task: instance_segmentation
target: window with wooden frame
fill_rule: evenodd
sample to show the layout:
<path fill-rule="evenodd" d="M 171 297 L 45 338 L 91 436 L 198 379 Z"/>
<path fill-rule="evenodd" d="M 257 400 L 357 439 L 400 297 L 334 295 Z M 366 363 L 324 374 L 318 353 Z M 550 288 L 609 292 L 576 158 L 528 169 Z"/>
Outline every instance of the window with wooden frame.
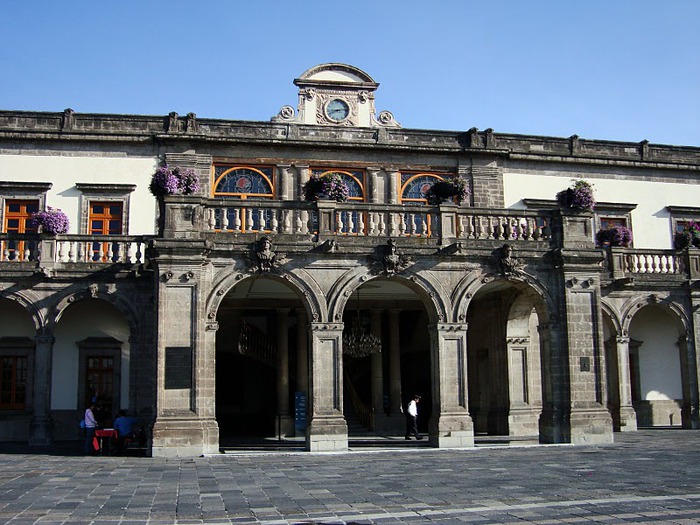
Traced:
<path fill-rule="evenodd" d="M 91 201 L 89 204 L 89 228 L 88 233 L 92 235 L 121 235 L 123 231 L 123 205 L 121 202 L 101 201 Z M 91 260 L 105 262 L 110 260 L 114 262 L 119 259 L 119 243 L 103 242 L 92 242 L 91 254 Z"/>
<path fill-rule="evenodd" d="M 673 239 L 676 233 L 681 233 L 691 222 L 700 223 L 700 208 L 684 206 L 667 206 L 666 208 L 670 214 L 671 224 L 670 222 L 671 244 L 673 244 Z"/>
<path fill-rule="evenodd" d="M 263 201 L 273 200 L 275 192 L 275 169 L 271 166 L 259 166 L 220 164 L 215 164 L 213 170 L 212 196 L 217 198 Z M 273 218 L 273 210 L 268 208 L 246 207 L 217 207 L 215 213 L 215 231 L 267 232 Z"/>
<path fill-rule="evenodd" d="M 0 337 L 0 410 L 25 410 L 31 407 L 32 369 L 33 363 L 34 343 L 29 337 Z"/>
<path fill-rule="evenodd" d="M 30 218 L 32 214 L 39 211 L 40 203 L 38 199 L 5 199 L 3 218 L 3 233 L 15 234 L 36 233 L 37 227 Z M 36 242 L 23 239 L 8 239 L 2 242 L 2 260 L 19 261 L 30 260 L 32 251 L 36 246 Z"/>
<path fill-rule="evenodd" d="M 78 402 L 83 407 L 87 407 L 93 396 L 98 398 L 98 407 L 103 423 L 110 420 L 119 408 L 126 408 L 119 406 L 121 382 L 121 354 L 122 342 L 110 337 L 90 337 L 77 343 L 80 351 L 79 397 Z"/>
<path fill-rule="evenodd" d="M 636 208 L 637 204 L 604 202 L 597 202 L 594 210 L 595 232 L 615 227 L 625 227 L 632 231 L 631 212 Z M 633 237 L 629 247 L 633 247 Z M 596 245 L 598 243 L 596 238 Z"/>

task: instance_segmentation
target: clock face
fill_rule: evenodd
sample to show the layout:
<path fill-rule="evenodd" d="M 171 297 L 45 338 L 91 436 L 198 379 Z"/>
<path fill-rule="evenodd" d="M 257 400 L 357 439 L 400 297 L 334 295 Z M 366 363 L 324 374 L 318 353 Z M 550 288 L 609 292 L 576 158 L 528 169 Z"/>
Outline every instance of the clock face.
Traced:
<path fill-rule="evenodd" d="M 341 121 L 347 118 L 349 114 L 349 108 L 348 104 L 344 101 L 339 99 L 332 99 L 326 106 L 326 113 L 329 118 L 334 121 Z"/>

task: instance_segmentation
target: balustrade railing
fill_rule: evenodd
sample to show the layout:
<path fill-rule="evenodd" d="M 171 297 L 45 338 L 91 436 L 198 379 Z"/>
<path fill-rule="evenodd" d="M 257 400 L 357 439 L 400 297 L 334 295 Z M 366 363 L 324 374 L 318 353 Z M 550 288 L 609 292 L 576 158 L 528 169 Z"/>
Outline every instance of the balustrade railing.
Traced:
<path fill-rule="evenodd" d="M 322 234 L 368 237 L 443 237 L 447 235 L 456 239 L 493 240 L 518 242 L 523 241 L 545 241 L 551 238 L 551 213 L 547 211 L 478 209 L 453 206 L 411 206 L 363 203 L 352 201 L 340 203 L 319 200 L 318 204 L 304 202 L 285 201 L 208 199 L 205 205 L 205 230 L 212 232 L 290 234 Z"/>
<path fill-rule="evenodd" d="M 0 234 L 0 262 L 33 262 L 114 264 L 115 263 L 132 264 L 145 263 L 145 253 L 148 242 L 154 236 L 88 235 L 58 235 L 54 237 L 43 237 L 36 234 Z"/>
<path fill-rule="evenodd" d="M 614 247 L 608 249 L 609 264 L 614 278 L 621 278 L 636 275 L 676 275 L 687 276 L 689 269 L 689 257 L 697 258 L 696 254 L 692 256 L 687 252 L 679 252 L 671 250 L 637 249 Z"/>

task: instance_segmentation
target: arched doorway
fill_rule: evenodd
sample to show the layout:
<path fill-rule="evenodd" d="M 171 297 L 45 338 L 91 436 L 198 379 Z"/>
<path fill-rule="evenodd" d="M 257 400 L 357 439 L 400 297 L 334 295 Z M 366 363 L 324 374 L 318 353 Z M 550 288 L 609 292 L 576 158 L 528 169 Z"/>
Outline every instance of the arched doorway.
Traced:
<path fill-rule="evenodd" d="M 130 326 L 124 314 L 109 302 L 95 297 L 73 302 L 59 315 L 54 332 L 54 338 L 51 387 L 51 411 L 56 439 L 76 439 L 79 434 L 78 423 L 88 402 L 93 398 L 97 398 L 96 417 L 102 426 L 110 426 L 120 408 L 128 411 L 133 409 L 131 381 L 133 375 Z"/>
<path fill-rule="evenodd" d="M 379 340 L 381 351 L 354 355 L 344 343 L 343 359 L 344 379 L 344 416 L 348 425 L 349 439 L 365 436 L 403 436 L 405 432 L 405 408 L 415 393 L 422 397 L 419 407 L 418 427 L 420 433 L 427 434 L 432 413 L 432 389 L 430 341 L 428 327 L 430 323 L 428 313 L 418 293 L 399 279 L 376 278 L 363 284 L 352 292 L 345 305 L 343 314 L 345 344 L 358 325 L 364 333 L 371 334 Z"/>
<path fill-rule="evenodd" d="M 666 307 L 658 304 L 649 304 L 639 309 L 632 318 L 629 325 L 630 377 L 632 402 L 636 412 L 638 426 L 679 426 L 684 424 L 684 404 L 689 405 L 690 401 L 684 397 L 683 368 L 688 366 L 685 356 L 687 352 L 685 334 L 680 319 Z"/>
<path fill-rule="evenodd" d="M 476 435 L 537 436 L 539 431 L 539 419 L 543 403 L 543 391 L 542 354 L 538 327 L 544 315 L 543 301 L 533 289 L 522 283 L 500 280 L 496 280 L 486 284 L 476 293 L 470 303 L 467 314 L 468 330 L 468 358 L 469 411 L 473 421 Z"/>
<path fill-rule="evenodd" d="M 222 447 L 244 440 L 258 440 L 274 438 L 304 437 L 304 424 L 305 408 L 296 406 L 308 395 L 308 322 L 304 304 L 291 286 L 276 277 L 257 276 L 241 280 L 223 298 L 217 310 L 218 331 L 216 337 L 216 415 Z"/>

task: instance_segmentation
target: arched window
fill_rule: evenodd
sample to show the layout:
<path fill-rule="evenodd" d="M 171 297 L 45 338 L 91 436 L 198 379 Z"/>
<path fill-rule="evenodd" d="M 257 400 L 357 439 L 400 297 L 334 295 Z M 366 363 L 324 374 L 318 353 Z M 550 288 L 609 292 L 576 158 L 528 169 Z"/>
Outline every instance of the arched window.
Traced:
<path fill-rule="evenodd" d="M 341 170 L 329 170 L 313 169 L 311 172 L 312 175 L 317 175 L 321 177 L 327 174 L 334 173 L 340 175 L 347 185 L 349 190 L 349 200 L 365 201 L 364 171 L 359 170 L 355 171 Z"/>
<path fill-rule="evenodd" d="M 246 166 L 214 165 L 212 192 L 214 198 L 267 201 L 274 199 L 274 167 L 260 167 Z M 247 232 L 260 231 L 267 231 L 266 225 L 270 224 L 274 213 L 273 209 L 251 208 L 232 207 L 216 208 L 215 215 L 215 230 L 230 230 L 229 225 L 236 225 L 237 231 Z"/>
<path fill-rule="evenodd" d="M 400 203 L 407 205 L 427 205 L 427 200 L 424 195 L 427 190 L 436 182 L 444 179 L 445 176 L 431 173 L 402 172 L 400 175 Z M 417 213 L 405 213 L 403 219 L 414 235 L 430 236 L 431 230 L 432 219 L 429 214 Z"/>
<path fill-rule="evenodd" d="M 225 166 L 215 166 L 214 173 L 213 197 L 236 197 L 244 199 L 253 198 L 263 198 L 272 199 L 274 195 L 274 185 L 273 181 L 274 171 L 273 167 Z"/>
<path fill-rule="evenodd" d="M 436 181 L 443 180 L 444 176 L 431 173 L 409 173 L 401 172 L 401 187 L 400 191 L 401 199 L 402 204 L 427 204 L 427 200 L 423 195 Z"/>

